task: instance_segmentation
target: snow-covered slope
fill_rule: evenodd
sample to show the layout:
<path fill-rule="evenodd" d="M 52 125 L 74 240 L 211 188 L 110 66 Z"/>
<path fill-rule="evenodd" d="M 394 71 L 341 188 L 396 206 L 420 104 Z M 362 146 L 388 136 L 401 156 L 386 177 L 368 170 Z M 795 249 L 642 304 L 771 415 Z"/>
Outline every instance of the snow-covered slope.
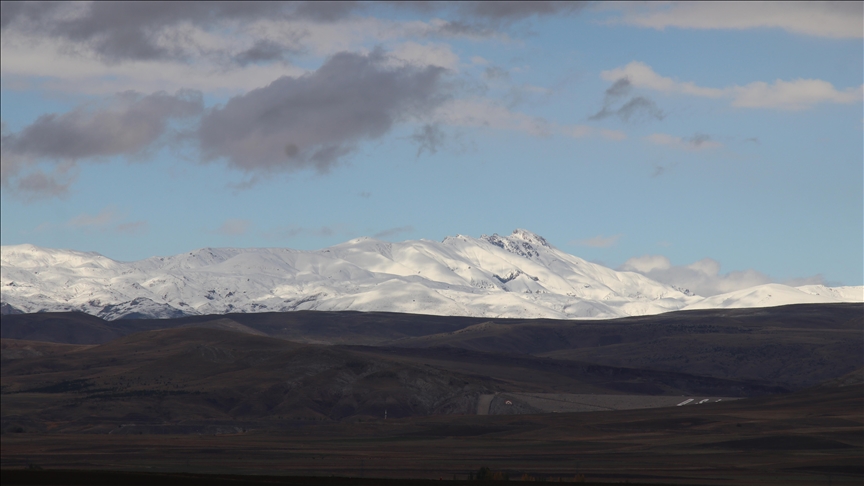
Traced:
<path fill-rule="evenodd" d="M 24 245 L 2 247 L 0 285 L 4 310 L 28 312 L 78 310 L 110 319 L 129 317 L 174 317 L 180 315 L 299 310 L 303 309 L 330 310 L 384 311 L 446 315 L 500 317 L 601 318 L 654 314 L 685 308 L 758 306 L 800 302 L 832 302 L 862 299 L 861 287 L 847 288 L 764 286 L 772 289 L 703 298 L 632 272 L 618 272 L 557 250 L 538 235 L 518 229 L 509 236 L 449 237 L 441 242 L 421 240 L 392 243 L 362 237 L 322 250 L 206 248 L 184 254 L 122 263 L 97 254 Z"/>

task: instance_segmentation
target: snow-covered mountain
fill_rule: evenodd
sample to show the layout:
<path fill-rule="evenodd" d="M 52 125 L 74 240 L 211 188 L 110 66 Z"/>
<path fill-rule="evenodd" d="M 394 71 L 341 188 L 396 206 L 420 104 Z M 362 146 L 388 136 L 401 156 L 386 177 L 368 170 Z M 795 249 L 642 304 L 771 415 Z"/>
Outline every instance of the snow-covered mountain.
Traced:
<path fill-rule="evenodd" d="M 509 236 L 449 237 L 440 242 L 421 240 L 392 243 L 363 237 L 321 250 L 206 248 L 183 254 L 123 263 L 92 253 L 41 248 L 31 245 L 2 246 L 0 281 L 3 313 L 76 310 L 110 319 L 129 317 L 174 317 L 183 315 L 302 310 L 357 310 L 489 317 L 604 318 L 653 314 L 686 308 L 767 306 L 803 302 L 864 301 L 863 287 L 828 288 L 821 286 L 791 287 L 773 284 L 705 299 L 679 288 L 659 283 L 637 273 L 615 271 L 560 251 L 530 231 L 516 230 Z"/>

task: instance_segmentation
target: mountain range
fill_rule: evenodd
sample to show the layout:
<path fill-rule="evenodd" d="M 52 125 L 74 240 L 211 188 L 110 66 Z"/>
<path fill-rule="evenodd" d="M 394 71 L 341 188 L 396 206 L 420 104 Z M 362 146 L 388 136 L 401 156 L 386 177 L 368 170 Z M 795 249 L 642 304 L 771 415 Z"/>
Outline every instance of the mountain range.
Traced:
<path fill-rule="evenodd" d="M 864 287 L 787 286 L 774 283 L 705 298 L 686 289 L 661 283 L 635 272 L 617 271 L 582 259 L 555 248 L 541 236 L 518 228 L 510 236 L 448 237 L 442 241 L 416 240 L 394 243 L 364 237 L 312 252 L 281 248 L 205 248 L 169 257 L 155 257 L 133 262 L 119 262 L 96 253 L 42 248 L 27 244 L 1 247 L 0 254 L 0 284 L 3 314 L 68 311 L 80 311 L 110 320 L 129 318 L 170 318 L 190 315 L 308 310 L 345 311 L 382 311 L 419 314 L 505 318 L 597 319 L 656 314 L 683 309 L 762 307 L 802 303 L 864 302 Z"/>

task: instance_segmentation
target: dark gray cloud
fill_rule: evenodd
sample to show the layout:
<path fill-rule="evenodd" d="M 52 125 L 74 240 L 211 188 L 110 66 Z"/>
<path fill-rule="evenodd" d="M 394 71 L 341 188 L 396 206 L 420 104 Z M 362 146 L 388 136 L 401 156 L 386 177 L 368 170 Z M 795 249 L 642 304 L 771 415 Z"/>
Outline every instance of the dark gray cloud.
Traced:
<path fill-rule="evenodd" d="M 632 85 L 628 78 L 620 78 L 611 86 L 605 91 L 603 106 L 601 110 L 588 118 L 591 120 L 602 120 L 615 115 L 625 122 L 637 121 L 643 119 L 650 119 L 663 120 L 666 115 L 657 105 L 654 101 L 642 96 L 637 96 L 633 97 L 615 109 L 615 107 L 619 102 L 627 97 L 632 89 Z"/>
<path fill-rule="evenodd" d="M 231 55 L 201 45 L 177 32 L 167 35 L 168 29 L 188 24 L 207 30 L 242 28 L 251 22 L 262 19 L 300 20 L 322 23 L 341 21 L 359 12 L 374 9 L 375 2 L 336 1 L 320 2 L 254 2 L 234 1 L 212 2 L 175 2 L 159 1 L 137 2 L 4 2 L 2 6 L 2 30 L 13 29 L 35 37 L 62 39 L 73 52 L 82 46 L 90 49 L 108 63 L 136 60 L 191 60 L 202 54 L 220 58 Z M 516 1 L 506 2 L 377 2 L 427 15 L 437 11 L 449 19 L 430 35 L 486 37 L 514 22 L 536 16 L 569 14 L 580 11 L 587 2 Z M 276 50 L 277 44 L 255 46 L 243 52 L 237 61 L 241 63 L 278 60 L 284 58 Z M 287 51 L 298 50 L 289 46 Z"/>
<path fill-rule="evenodd" d="M 401 8 L 427 14 L 437 11 L 445 18 L 453 16 L 431 34 L 447 37 L 491 37 L 515 23 L 533 17 L 553 15 L 567 15 L 579 12 L 588 2 L 573 1 L 569 2 L 543 1 L 477 1 L 475 2 L 386 2 L 392 5 L 397 5 Z"/>
<path fill-rule="evenodd" d="M 472 1 L 459 3 L 461 12 L 472 17 L 491 21 L 506 22 L 514 22 L 535 16 L 552 15 L 564 15 L 578 12 L 590 2 L 572 1 Z"/>
<path fill-rule="evenodd" d="M 42 115 L 34 122 L 17 133 L 3 133 L 2 138 L 2 157 L 0 161 L 0 184 L 30 198 L 65 195 L 73 179 L 74 166 L 77 160 L 124 155 L 137 155 L 144 152 L 165 135 L 171 120 L 198 116 L 204 110 L 201 93 L 190 91 L 181 91 L 174 95 L 160 92 L 145 96 L 132 92 L 119 93 L 105 106 L 81 106 L 67 113 Z M 53 168 L 45 173 L 45 164 Z"/>
<path fill-rule="evenodd" d="M 448 37 L 487 37 L 492 35 L 496 32 L 488 26 L 475 22 L 468 22 L 461 20 L 445 21 L 434 33 L 441 36 Z"/>
<path fill-rule="evenodd" d="M 631 99 L 621 106 L 615 113 L 624 121 L 628 122 L 642 117 L 651 118 L 662 121 L 665 117 L 665 113 L 657 106 L 655 102 L 642 96 L 638 96 Z"/>
<path fill-rule="evenodd" d="M 707 143 L 711 142 L 711 138 L 710 135 L 702 133 L 697 133 L 692 136 L 685 138 L 684 141 L 689 144 L 694 148 L 697 148 Z"/>
<path fill-rule="evenodd" d="M 176 47 L 169 47 L 158 41 L 165 28 L 187 23 L 207 29 L 262 19 L 291 19 L 328 22 L 345 18 L 363 5 L 356 2 L 245 2 L 241 1 L 211 2 L 96 2 L 77 4 L 62 2 L 4 2 L 2 4 L 2 29 L 17 27 L 31 35 L 58 38 L 76 44 L 86 45 L 108 62 L 117 62 L 129 60 L 184 59 L 190 54 L 179 44 L 191 49 L 190 42 L 175 43 Z"/>
<path fill-rule="evenodd" d="M 446 135 L 442 129 L 436 124 L 427 124 L 417 130 L 409 138 L 418 145 L 417 157 L 426 152 L 433 156 L 444 144 L 446 139 Z"/>
<path fill-rule="evenodd" d="M 341 158 L 351 152 L 360 140 L 377 138 L 388 132 L 394 124 L 412 116 L 423 116 L 446 99 L 446 90 L 442 81 L 445 69 L 433 66 L 420 67 L 392 62 L 383 51 L 377 50 L 368 55 L 340 53 L 327 60 L 318 70 L 299 77 L 281 77 L 269 85 L 232 98 L 222 107 L 215 108 L 204 115 L 198 135 L 204 160 L 226 159 L 231 166 L 247 171 L 294 169 L 313 167 L 324 173 Z"/>
<path fill-rule="evenodd" d="M 67 195 L 70 187 L 76 178 L 72 177 L 65 177 L 61 174 L 54 173 L 48 174 L 41 170 L 35 170 L 15 180 L 15 185 L 10 185 L 4 180 L 3 186 L 8 187 L 18 196 L 28 201 L 56 197 L 62 197 Z"/>
<path fill-rule="evenodd" d="M 132 92 L 125 92 L 117 95 L 110 106 L 93 109 L 86 105 L 66 113 L 41 115 L 36 121 L 19 132 L 3 137 L 3 155 L 30 157 L 37 159 L 75 160 L 79 159 L 119 155 L 132 155 L 145 150 L 164 134 L 168 123 L 171 119 L 191 117 L 199 114 L 204 110 L 201 93 L 185 90 L 173 95 L 160 92 L 145 96 Z"/>
<path fill-rule="evenodd" d="M 271 62 L 284 60 L 286 53 L 293 51 L 285 46 L 268 40 L 259 40 L 254 43 L 252 47 L 238 54 L 234 57 L 234 61 L 239 64 L 244 66 L 249 64 L 261 62 Z"/>

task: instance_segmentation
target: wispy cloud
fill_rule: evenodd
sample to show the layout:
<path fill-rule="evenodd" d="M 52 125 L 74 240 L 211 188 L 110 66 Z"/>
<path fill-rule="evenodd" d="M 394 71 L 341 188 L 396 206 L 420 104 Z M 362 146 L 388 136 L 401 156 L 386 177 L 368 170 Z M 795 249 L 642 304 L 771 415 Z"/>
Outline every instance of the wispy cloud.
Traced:
<path fill-rule="evenodd" d="M 605 92 L 603 106 L 600 111 L 588 118 L 591 120 L 601 120 L 612 116 L 616 116 L 625 122 L 640 119 L 650 119 L 663 120 L 666 115 L 657 105 L 654 101 L 642 96 L 634 96 L 625 102 L 618 104 L 630 93 L 632 85 L 628 78 L 624 77 L 615 81 Z"/>
<path fill-rule="evenodd" d="M 67 221 L 66 226 L 72 228 L 103 228 L 110 224 L 115 222 L 120 218 L 114 209 L 109 208 L 105 208 L 95 215 L 83 213 L 76 216 Z"/>
<path fill-rule="evenodd" d="M 144 233 L 148 230 L 149 226 L 147 222 L 142 220 L 132 221 L 125 221 L 126 215 L 117 211 L 112 205 L 104 208 L 96 214 L 82 213 L 71 218 L 65 222 L 62 226 L 68 229 L 83 230 L 89 231 L 93 230 L 109 232 L 128 235 Z"/>
<path fill-rule="evenodd" d="M 709 135 L 697 133 L 689 137 L 678 137 L 661 133 L 656 133 L 651 135 L 644 137 L 645 140 L 656 145 L 668 146 L 673 148 L 690 151 L 697 151 L 715 149 L 722 147 L 722 143 L 712 140 Z"/>
<path fill-rule="evenodd" d="M 214 233 L 226 236 L 237 236 L 246 234 L 251 226 L 250 221 L 243 219 L 227 219 L 215 230 L 212 232 Z"/>
<path fill-rule="evenodd" d="M 818 37 L 855 39 L 864 36 L 861 20 L 864 15 L 864 4 L 859 2 L 681 2 L 611 3 L 603 7 L 619 9 L 622 15 L 611 21 L 661 30 L 671 27 L 687 29 L 727 29 L 738 30 L 760 28 L 778 28 L 792 33 Z"/>
<path fill-rule="evenodd" d="M 482 98 L 452 100 L 443 104 L 434 112 L 433 118 L 440 123 L 452 126 L 484 128 L 496 130 L 520 132 L 531 136 L 543 138 L 558 135 L 574 138 L 599 137 L 609 140 L 622 140 L 626 138 L 626 134 L 620 131 L 600 129 L 586 125 L 575 124 L 569 125 L 555 123 L 540 117 L 530 115 L 513 110 L 493 100 Z"/>
<path fill-rule="evenodd" d="M 598 248 L 607 248 L 616 245 L 622 235 L 618 234 L 619 235 L 607 236 L 599 235 L 586 239 L 574 240 L 570 242 L 572 244 L 582 246 Z"/>
<path fill-rule="evenodd" d="M 140 220 L 138 221 L 124 223 L 116 225 L 115 230 L 117 233 L 128 234 L 130 235 L 146 233 L 149 228 L 149 223 L 146 221 Z"/>
<path fill-rule="evenodd" d="M 672 94 L 681 94 L 700 97 L 730 99 L 732 106 L 747 108 L 766 108 L 788 110 L 803 110 L 822 103 L 850 104 L 860 102 L 864 97 L 864 85 L 838 90 L 829 82 L 816 79 L 798 79 L 790 81 L 777 80 L 770 84 L 762 81 L 753 82 L 743 86 L 732 86 L 721 88 L 701 87 L 692 82 L 683 82 L 657 74 L 650 66 L 642 62 L 634 61 L 625 66 L 601 72 L 601 78 L 618 84 L 622 79 L 626 79 L 632 86 Z"/>

